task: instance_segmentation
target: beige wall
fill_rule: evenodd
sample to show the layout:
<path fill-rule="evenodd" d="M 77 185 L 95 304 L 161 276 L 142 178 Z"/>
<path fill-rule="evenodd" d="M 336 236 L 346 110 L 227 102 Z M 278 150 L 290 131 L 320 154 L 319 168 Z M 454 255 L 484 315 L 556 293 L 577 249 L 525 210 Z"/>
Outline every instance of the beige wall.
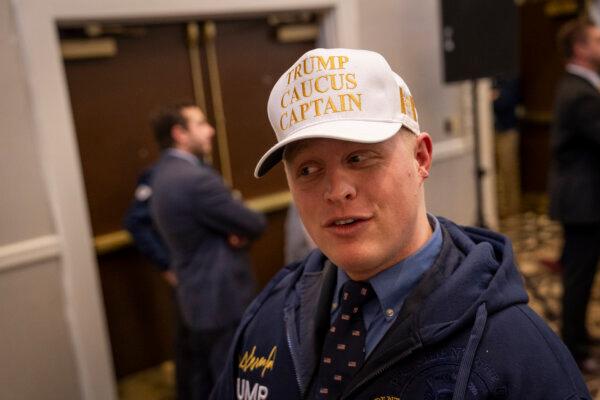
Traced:
<path fill-rule="evenodd" d="M 0 5 L 0 70 L 0 91 L 0 116 L 1 120 L 0 151 L 0 181 L 5 185 L 0 198 L 0 221 L 4 229 L 0 229 L 0 246 L 47 234 L 52 232 L 52 226 L 50 212 L 42 178 L 39 159 L 35 145 L 31 107 L 27 94 L 27 84 L 11 7 L 9 0 L 1 0 Z"/>
<path fill-rule="evenodd" d="M 0 275 L 0 350 L 3 359 L 0 375 L 1 398 L 7 400 L 52 400 L 80 399 L 79 385 L 74 355 L 64 309 L 65 303 L 58 262 L 52 260 L 3 271 Z"/>
<path fill-rule="evenodd" d="M 80 397 L 74 353 L 67 322 L 64 291 L 58 256 L 59 252 L 35 140 L 31 107 L 13 12 L 9 0 L 0 0 L 0 97 L 0 185 L 3 189 L 0 198 L 0 356 L 3 360 L 0 367 L 0 398 L 5 399 L 76 399 Z"/>

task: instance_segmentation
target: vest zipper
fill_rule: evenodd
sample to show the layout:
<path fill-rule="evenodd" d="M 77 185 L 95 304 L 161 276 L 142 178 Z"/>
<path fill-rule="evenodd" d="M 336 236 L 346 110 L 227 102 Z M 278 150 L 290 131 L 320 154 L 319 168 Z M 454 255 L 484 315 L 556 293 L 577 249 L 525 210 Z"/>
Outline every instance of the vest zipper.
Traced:
<path fill-rule="evenodd" d="M 293 363 L 292 367 L 292 371 L 296 380 L 300 394 L 300 398 L 303 398 L 303 385 L 300 377 L 296 369 L 296 365 L 299 365 L 298 362 L 296 350 L 293 344 L 289 328 L 286 322 L 286 337 L 288 346 Z"/>
<path fill-rule="evenodd" d="M 348 399 L 350 395 L 356 391 L 360 387 L 370 380 L 381 374 L 398 362 L 413 352 L 416 348 L 412 348 L 401 354 L 392 360 L 383 365 L 382 367 L 377 370 L 361 380 L 358 384 L 354 385 L 349 392 L 343 394 L 340 398 L 340 400 Z"/>

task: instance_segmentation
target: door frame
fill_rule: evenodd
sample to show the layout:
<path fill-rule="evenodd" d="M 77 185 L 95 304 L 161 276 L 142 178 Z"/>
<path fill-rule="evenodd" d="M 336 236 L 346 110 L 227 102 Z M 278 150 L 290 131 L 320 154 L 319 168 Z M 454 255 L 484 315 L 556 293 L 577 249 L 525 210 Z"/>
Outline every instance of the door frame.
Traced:
<path fill-rule="evenodd" d="M 287 0 L 284 5 L 280 0 L 257 0 L 250 2 L 243 0 L 156 0 L 149 2 L 142 0 L 107 0 L 94 2 L 77 0 L 10 0 L 18 31 L 18 40 L 23 54 L 38 155 L 40 159 L 57 238 L 59 242 L 66 315 L 79 376 L 81 398 L 103 400 L 117 399 L 117 394 L 101 292 L 78 148 L 59 42 L 57 25 L 96 20 L 127 21 L 185 21 L 195 19 L 240 17 L 265 14 L 278 11 L 321 10 L 327 12 L 321 22 L 321 36 L 318 43 L 323 46 L 359 47 L 359 19 L 356 0 Z"/>

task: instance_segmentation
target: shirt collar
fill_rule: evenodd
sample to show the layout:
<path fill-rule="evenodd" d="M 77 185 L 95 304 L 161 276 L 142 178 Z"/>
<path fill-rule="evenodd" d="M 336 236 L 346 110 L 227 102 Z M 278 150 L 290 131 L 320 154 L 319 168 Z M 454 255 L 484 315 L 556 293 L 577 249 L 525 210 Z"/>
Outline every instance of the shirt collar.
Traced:
<path fill-rule="evenodd" d="M 431 267 L 440 251 L 442 246 L 442 235 L 440 225 L 437 219 L 432 215 L 428 213 L 428 219 L 433 231 L 432 235 L 428 240 L 418 251 L 391 267 L 381 272 L 369 280 L 376 294 L 380 307 L 380 311 L 386 313 L 385 318 L 389 319 L 397 315 L 405 299 L 410 291 L 419 280 L 423 273 Z M 346 273 L 340 268 L 337 269 L 337 282 L 334 297 L 336 303 L 338 300 L 343 284 L 350 279 Z M 391 308 L 394 312 L 389 315 L 386 312 Z"/>
<path fill-rule="evenodd" d="M 188 161 L 195 165 L 197 165 L 201 163 L 201 162 L 196 156 L 191 153 L 178 149 L 174 148 L 170 148 L 166 150 L 166 153 L 175 157 L 178 158 Z"/>
<path fill-rule="evenodd" d="M 569 73 L 576 75 L 584 79 L 590 83 L 596 88 L 600 91 L 600 75 L 596 72 L 587 68 L 583 67 L 579 65 L 570 63 L 571 64 L 567 64 L 566 69 Z"/>

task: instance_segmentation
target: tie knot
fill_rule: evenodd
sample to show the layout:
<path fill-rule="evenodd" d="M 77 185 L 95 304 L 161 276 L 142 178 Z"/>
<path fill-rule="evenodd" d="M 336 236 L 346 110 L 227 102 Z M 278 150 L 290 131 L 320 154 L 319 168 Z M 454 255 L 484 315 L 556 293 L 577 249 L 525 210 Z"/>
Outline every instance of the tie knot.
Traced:
<path fill-rule="evenodd" d="M 348 280 L 342 287 L 342 293 L 340 305 L 344 308 L 353 307 L 362 307 L 368 300 L 372 298 L 374 292 L 369 282 L 358 281 Z"/>

